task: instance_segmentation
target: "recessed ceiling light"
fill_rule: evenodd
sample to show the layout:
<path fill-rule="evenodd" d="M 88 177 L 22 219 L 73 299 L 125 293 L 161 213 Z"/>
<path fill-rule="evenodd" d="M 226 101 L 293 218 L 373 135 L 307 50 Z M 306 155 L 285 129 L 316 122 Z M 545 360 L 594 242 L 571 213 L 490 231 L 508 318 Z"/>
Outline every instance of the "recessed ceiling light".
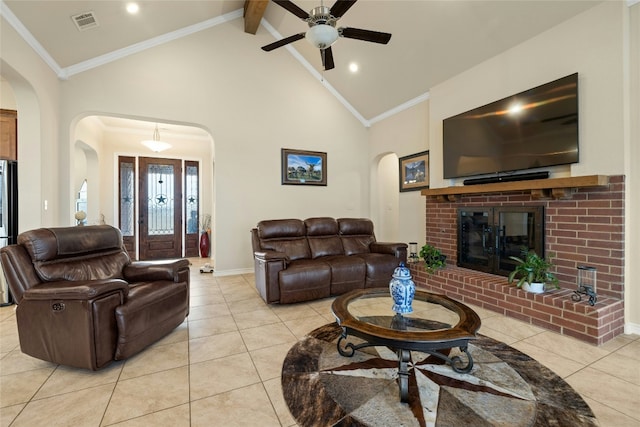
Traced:
<path fill-rule="evenodd" d="M 349 69 L 352 73 L 356 73 L 357 72 L 359 68 L 357 63 L 353 62 L 349 64 Z"/>
<path fill-rule="evenodd" d="M 131 14 L 137 14 L 139 10 L 139 7 L 137 3 L 128 3 L 126 7 L 127 12 Z"/>

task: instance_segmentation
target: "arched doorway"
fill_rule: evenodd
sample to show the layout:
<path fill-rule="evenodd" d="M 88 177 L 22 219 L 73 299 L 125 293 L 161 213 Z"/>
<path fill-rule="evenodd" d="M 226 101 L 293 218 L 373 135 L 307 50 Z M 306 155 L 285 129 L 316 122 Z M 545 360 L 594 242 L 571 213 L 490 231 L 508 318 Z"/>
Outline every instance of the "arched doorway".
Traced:
<path fill-rule="evenodd" d="M 107 116 L 86 116 L 76 122 L 75 135 L 93 147 L 98 154 L 97 168 L 101 183 L 97 202 L 98 218 L 121 229 L 127 248 L 131 255 L 139 259 L 156 259 L 186 256 L 198 256 L 199 223 L 201 218 L 212 213 L 213 200 L 211 194 L 205 190 L 213 185 L 213 139 L 209 132 L 198 126 L 135 118 Z M 159 138 L 170 146 L 164 151 L 152 150 L 140 142 Z M 74 168 L 74 181 L 81 181 L 82 164 Z M 195 232 L 192 215 L 194 209 L 197 214 L 195 220 Z"/>

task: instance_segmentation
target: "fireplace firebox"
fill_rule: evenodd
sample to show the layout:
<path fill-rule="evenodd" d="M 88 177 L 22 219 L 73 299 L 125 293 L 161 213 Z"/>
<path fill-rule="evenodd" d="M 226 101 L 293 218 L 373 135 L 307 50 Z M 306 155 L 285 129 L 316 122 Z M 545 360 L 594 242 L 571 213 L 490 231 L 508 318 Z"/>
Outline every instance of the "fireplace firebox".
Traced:
<path fill-rule="evenodd" d="M 522 256 L 523 251 L 533 250 L 539 255 L 544 257 L 544 207 L 540 206 L 496 207 L 486 207 L 466 207 L 458 208 L 458 235 L 457 266 L 504 276 L 508 276 L 515 266 L 515 262 L 508 257 L 512 256 Z"/>

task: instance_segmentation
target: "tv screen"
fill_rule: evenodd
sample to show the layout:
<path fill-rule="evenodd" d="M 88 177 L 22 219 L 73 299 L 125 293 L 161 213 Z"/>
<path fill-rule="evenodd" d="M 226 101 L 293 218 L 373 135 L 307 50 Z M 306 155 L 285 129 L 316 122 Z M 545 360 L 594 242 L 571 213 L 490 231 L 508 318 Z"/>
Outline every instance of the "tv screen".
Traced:
<path fill-rule="evenodd" d="M 578 74 L 576 73 L 458 115 L 443 120 L 443 146 L 444 178 L 454 178 L 516 171 L 574 163 L 578 162 Z"/>

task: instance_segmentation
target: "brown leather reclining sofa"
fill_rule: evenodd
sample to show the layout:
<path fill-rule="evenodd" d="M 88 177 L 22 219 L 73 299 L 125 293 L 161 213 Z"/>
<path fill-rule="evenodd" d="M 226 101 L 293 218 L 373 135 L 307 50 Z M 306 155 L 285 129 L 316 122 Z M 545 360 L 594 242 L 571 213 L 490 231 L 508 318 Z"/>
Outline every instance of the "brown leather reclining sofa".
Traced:
<path fill-rule="evenodd" d="M 166 335 L 183 322 L 189 311 L 189 262 L 185 259 L 157 262 L 132 262 L 124 248 L 120 230 L 107 225 L 100 226 L 45 228 L 24 232 L 18 236 L 18 244 L 5 247 L 0 250 L 0 259 L 11 292 L 17 304 L 16 315 L 21 351 L 36 358 L 65 365 L 96 370 L 105 366 L 112 361 L 128 358 Z"/>
<path fill-rule="evenodd" d="M 406 263 L 407 251 L 407 243 L 386 243 L 376 242 L 372 220 L 366 219 L 346 218 L 338 219 L 323 217 L 303 220 L 295 219 L 267 220 L 259 222 L 256 228 L 252 229 L 252 243 L 254 254 L 255 277 L 256 287 L 266 303 L 291 303 L 312 300 L 342 294 L 351 290 L 374 287 L 388 287 L 395 268 L 402 262 Z"/>

